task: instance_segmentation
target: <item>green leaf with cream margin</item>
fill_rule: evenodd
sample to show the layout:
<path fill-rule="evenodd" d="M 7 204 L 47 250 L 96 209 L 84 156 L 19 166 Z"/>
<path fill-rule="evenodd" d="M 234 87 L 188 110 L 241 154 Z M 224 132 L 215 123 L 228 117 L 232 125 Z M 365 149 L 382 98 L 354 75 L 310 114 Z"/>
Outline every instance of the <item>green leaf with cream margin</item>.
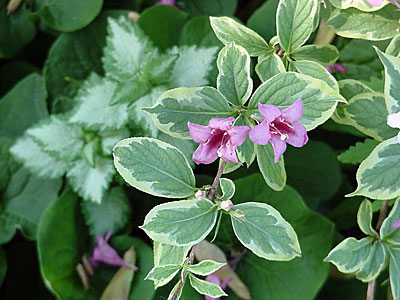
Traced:
<path fill-rule="evenodd" d="M 230 212 L 231 220 L 235 235 L 244 246 L 249 249 L 258 256 L 269 260 L 284 261 L 288 261 L 298 256 L 301 256 L 301 250 L 297 236 L 291 225 L 282 217 L 278 211 L 268 204 L 253 202 L 241 203 L 243 204 L 234 205 Z"/>
<path fill-rule="evenodd" d="M 258 62 L 256 66 L 255 67 L 255 71 L 262 82 L 264 82 L 274 76 L 280 73 L 285 73 L 286 69 L 281 59 L 277 54 L 273 53 L 271 54 L 266 56 L 262 56 L 258 57 Z"/>
<path fill-rule="evenodd" d="M 125 139 L 117 143 L 113 149 L 114 163 L 117 170 L 127 183 L 140 190 L 155 196 L 171 198 L 182 198 L 191 196 L 197 190 L 195 186 L 195 178 L 192 170 L 184 155 L 177 148 L 159 140 L 151 138 L 143 138 L 142 137 Z"/>
<path fill-rule="evenodd" d="M 305 60 L 312 61 L 316 62 L 325 66 L 331 65 L 331 64 L 335 63 L 339 56 L 339 52 L 335 46 L 331 45 L 307 45 L 302 47 L 301 47 L 294 52 L 291 56 L 295 61 L 301 61 Z"/>
<path fill-rule="evenodd" d="M 361 163 L 356 176 L 358 187 L 353 193 L 346 195 L 346 197 L 359 196 L 365 196 L 372 199 L 385 200 L 395 198 L 400 195 L 400 145 L 396 137 L 394 137 L 379 144 L 366 159 Z"/>
<path fill-rule="evenodd" d="M 216 262 L 212 260 L 204 260 L 194 265 L 186 265 L 184 268 L 190 272 L 197 275 L 206 276 L 211 274 L 217 271 L 221 268 L 226 265 L 226 263 L 222 263 Z"/>
<path fill-rule="evenodd" d="M 281 156 L 277 164 L 274 161 L 274 152 L 271 144 L 270 143 L 266 145 L 256 145 L 257 159 L 259 169 L 265 181 L 273 190 L 277 191 L 281 191 L 285 187 L 287 178 L 284 162 L 283 156 Z"/>
<path fill-rule="evenodd" d="M 397 34 L 397 30 L 399 26 L 397 13 L 392 6 L 387 6 L 380 10 L 373 12 L 363 12 L 353 8 L 351 8 L 344 10 L 338 10 L 333 11 L 326 24 L 334 29 L 335 33 L 344 37 L 358 39 L 365 39 L 374 41 L 383 40 L 391 38 Z"/>
<path fill-rule="evenodd" d="M 400 219 L 400 199 L 399 197 L 396 201 L 389 214 L 382 224 L 380 231 L 380 235 L 383 240 L 387 241 L 392 244 L 400 246 L 400 229 L 393 229 L 393 226 L 396 221 Z"/>
<path fill-rule="evenodd" d="M 389 3 L 388 1 L 382 1 L 382 5 L 374 5 L 370 4 L 365 0 L 356 0 L 358 1 L 350 0 L 330 0 L 331 3 L 334 7 L 342 9 L 355 8 L 362 11 L 368 12 L 375 11 L 379 10 Z"/>
<path fill-rule="evenodd" d="M 139 228 L 143 229 L 150 238 L 158 242 L 178 246 L 188 246 L 196 244 L 205 239 L 214 227 L 217 219 L 217 206 L 207 199 L 203 198 L 199 199 L 177 201 L 161 204 L 153 208 L 146 216 L 143 225 Z"/>
<path fill-rule="evenodd" d="M 257 56 L 266 55 L 273 52 L 273 48 L 258 34 L 245 26 L 240 24 L 234 20 L 228 17 L 210 17 L 210 22 L 211 26 L 215 33 L 218 39 L 224 44 L 228 44 L 232 42 L 246 49 L 250 56 Z"/>
<path fill-rule="evenodd" d="M 390 277 L 390 284 L 392 292 L 395 300 L 400 299 L 400 246 L 396 246 L 398 247 L 392 247 L 389 249 L 390 261 L 389 269 Z"/>
<path fill-rule="evenodd" d="M 318 11 L 319 1 L 317 0 L 280 0 L 277 10 L 276 20 L 277 28 L 277 36 L 279 37 L 280 45 L 287 53 L 291 53 L 302 45 L 307 41 L 314 29 L 314 20 Z"/>
<path fill-rule="evenodd" d="M 384 90 L 387 109 L 390 114 L 397 113 L 400 109 L 400 58 L 389 55 L 382 52 L 376 48 L 378 55 L 384 66 L 385 70 L 385 85 Z"/>
<path fill-rule="evenodd" d="M 357 221 L 361 231 L 368 235 L 373 236 L 379 239 L 379 235 L 378 234 L 372 226 L 372 219 L 373 217 L 372 206 L 371 202 L 367 199 L 365 199 L 361 204 L 358 211 L 357 216 Z"/>
<path fill-rule="evenodd" d="M 217 65 L 219 72 L 217 79 L 217 88 L 220 93 L 224 95 L 227 100 L 234 105 L 240 106 L 246 102 L 250 96 L 253 89 L 253 82 L 250 76 L 250 57 L 246 50 L 243 47 L 239 46 L 233 42 L 226 45 L 219 53 L 217 61 Z"/>
<path fill-rule="evenodd" d="M 199 279 L 190 273 L 189 274 L 189 280 L 192 287 L 199 293 L 203 295 L 207 295 L 213 298 L 218 298 L 224 296 L 228 296 L 221 288 L 219 285 L 203 280 Z"/>
<path fill-rule="evenodd" d="M 222 196 L 218 199 L 225 200 L 231 200 L 235 193 L 235 186 L 234 182 L 230 179 L 226 178 L 221 178 L 220 181 L 220 185 L 222 193 Z"/>
<path fill-rule="evenodd" d="M 234 116 L 235 112 L 230 107 L 225 97 L 216 89 L 211 87 L 189 88 L 182 87 L 167 91 L 161 95 L 153 107 L 149 108 L 142 108 L 151 115 L 154 122 L 158 129 L 171 136 L 184 139 L 191 139 L 188 127 L 188 121 L 202 125 L 207 125 L 212 118 L 226 118 Z"/>
<path fill-rule="evenodd" d="M 303 115 L 300 121 L 308 131 L 313 129 L 324 122 L 331 117 L 334 112 L 338 102 L 346 102 L 346 100 L 336 91 L 325 82 L 321 80 L 313 78 L 309 76 L 292 72 L 286 72 L 275 76 L 264 82 L 254 93 L 249 102 L 249 110 L 254 113 L 258 113 L 258 103 L 275 105 L 282 109 L 286 108 L 292 104 L 297 98 L 301 98 L 303 102 Z"/>
<path fill-rule="evenodd" d="M 157 287 L 160 287 L 166 284 L 173 279 L 173 278 L 179 271 L 182 267 L 181 265 L 175 264 L 170 264 L 166 265 L 156 266 L 147 274 L 145 280 L 151 280 L 157 283 Z"/>

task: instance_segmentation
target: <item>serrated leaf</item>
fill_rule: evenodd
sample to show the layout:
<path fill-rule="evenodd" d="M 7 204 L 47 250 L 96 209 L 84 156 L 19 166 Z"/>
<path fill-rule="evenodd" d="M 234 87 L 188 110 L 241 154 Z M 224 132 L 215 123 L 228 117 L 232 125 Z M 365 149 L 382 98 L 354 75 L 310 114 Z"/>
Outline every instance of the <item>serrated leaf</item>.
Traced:
<path fill-rule="evenodd" d="M 398 171 L 400 167 L 400 145 L 398 142 L 396 136 L 379 144 L 366 159 L 361 163 L 356 176 L 358 187 L 352 194 L 345 195 L 349 197 L 358 195 L 362 195 L 372 199 L 377 199 L 382 200 L 395 198 L 400 195 L 400 174 Z"/>
<path fill-rule="evenodd" d="M 264 82 L 274 76 L 280 73 L 285 73 L 286 69 L 281 59 L 277 54 L 273 53 L 272 54 L 265 56 L 261 56 L 258 58 L 258 62 L 255 68 L 255 71 L 259 77 L 262 82 Z"/>
<path fill-rule="evenodd" d="M 357 142 L 354 146 L 350 146 L 350 148 L 339 155 L 338 158 L 339 161 L 344 164 L 352 164 L 354 165 L 359 164 L 369 156 L 373 150 L 379 143 L 378 141 L 371 139 L 365 139 L 364 142 Z"/>
<path fill-rule="evenodd" d="M 47 153 L 30 137 L 24 135 L 16 141 L 16 143 L 10 148 L 10 152 L 16 160 L 20 162 L 32 173 L 36 175 L 41 178 L 56 178 L 60 177 L 67 171 L 69 164 L 60 160 L 58 160 Z"/>
<path fill-rule="evenodd" d="M 74 160 L 79 154 L 83 147 L 84 143 L 84 138 L 82 130 L 78 127 L 67 123 L 66 117 L 52 115 L 50 118 L 43 120 L 33 127 L 29 128 L 26 132 L 26 135 L 30 137 L 46 152 L 53 157 L 61 159 L 61 160 L 70 161 Z"/>
<path fill-rule="evenodd" d="M 167 51 L 167 55 L 174 55 L 178 54 L 179 56 L 175 64 L 168 82 L 172 88 L 179 87 L 196 87 L 206 85 L 210 82 L 207 77 L 212 69 L 212 65 L 218 48 L 216 47 L 205 48 L 193 46 L 184 46 L 180 47 L 173 47 Z"/>
<path fill-rule="evenodd" d="M 69 122 L 78 124 L 86 129 L 93 130 L 115 130 L 124 127 L 128 120 L 127 103 L 122 103 L 111 105 L 117 85 L 117 83 L 108 79 L 101 77 L 94 73 L 92 73 L 90 77 L 84 82 L 78 93 L 76 101 L 77 101 L 69 119 Z"/>
<path fill-rule="evenodd" d="M 221 178 L 219 183 L 222 191 L 222 194 L 220 198 L 218 199 L 225 200 L 229 200 L 234 196 L 235 192 L 235 185 L 233 181 L 227 178 Z"/>
<path fill-rule="evenodd" d="M 386 247 L 382 243 L 378 242 L 374 242 L 370 250 L 368 257 L 359 270 L 356 274 L 357 278 L 364 282 L 368 282 L 376 278 L 387 264 L 388 255 Z"/>
<path fill-rule="evenodd" d="M 89 165 L 85 159 L 75 161 L 72 167 L 67 171 L 67 177 L 74 191 L 78 193 L 84 200 L 91 201 L 98 203 L 101 203 L 105 193 L 108 188 L 114 174 L 115 170 L 112 164 L 112 160 L 110 159 L 98 156 L 96 159 L 96 163 L 94 167 Z"/>
<path fill-rule="evenodd" d="M 363 12 L 353 8 L 351 8 L 344 10 L 337 10 L 333 11 L 326 24 L 334 29 L 337 34 L 344 37 L 359 39 L 364 39 L 376 41 L 388 39 L 396 35 L 398 26 L 398 18 L 397 14 L 393 8 L 389 6 L 387 6 L 379 11 L 371 12 Z"/>
<path fill-rule="evenodd" d="M 90 234 L 95 238 L 99 236 L 104 236 L 109 231 L 115 234 L 126 226 L 131 216 L 131 209 L 132 211 L 131 203 L 127 197 L 122 187 L 114 187 L 109 191 L 100 204 L 89 201 L 82 201 L 82 207 L 86 222 L 89 228 Z"/>
<path fill-rule="evenodd" d="M 274 154 L 273 149 L 271 143 L 266 145 L 256 145 L 257 159 L 258 164 L 260 171 L 263 176 L 266 183 L 273 189 L 277 191 L 281 191 L 285 187 L 287 178 L 286 173 L 283 156 L 281 156 L 277 164 L 274 161 Z"/>
<path fill-rule="evenodd" d="M 370 136 L 379 141 L 383 141 L 396 135 L 399 130 L 389 127 L 387 124 L 387 115 L 388 113 L 385 104 L 385 98 L 383 94 L 375 93 L 364 93 L 353 97 L 349 100 L 348 104 L 344 105 L 343 108 L 344 113 L 350 124 L 362 132 Z"/>
<path fill-rule="evenodd" d="M 101 148 L 104 155 L 112 154 L 112 150 L 117 143 L 117 142 L 130 136 L 130 133 L 128 129 L 125 128 L 120 130 L 114 131 L 107 131 L 99 132 L 98 134 L 101 140 Z"/>
<path fill-rule="evenodd" d="M 223 296 L 227 296 L 227 295 L 221 288 L 221 287 L 214 283 L 199 279 L 190 273 L 188 275 L 191 286 L 199 293 L 203 295 L 206 295 L 210 297 L 215 298 Z"/>
<path fill-rule="evenodd" d="M 325 66 L 331 65 L 331 64 L 335 63 L 339 56 L 339 52 L 335 46 L 331 45 L 307 45 L 299 48 L 293 52 L 292 57 L 296 60 L 294 61 L 305 60 L 312 61 L 316 62 Z"/>
<path fill-rule="evenodd" d="M 155 266 L 147 275 L 145 279 L 146 280 L 151 280 L 157 283 L 157 287 L 160 287 L 166 284 L 170 281 L 172 280 L 182 267 L 181 265 L 173 264 L 169 264 L 165 265 Z"/>
<path fill-rule="evenodd" d="M 368 258 L 372 245 L 373 239 L 369 237 L 370 238 L 364 238 L 360 240 L 356 240 L 355 238 L 348 238 L 343 241 L 333 249 L 332 249 L 328 255 L 324 260 L 326 262 L 330 262 L 336 266 L 340 272 L 345 273 L 353 273 L 358 271 L 364 265 Z"/>
<path fill-rule="evenodd" d="M 258 256 L 268 260 L 287 261 L 301 255 L 301 251 L 297 236 L 291 225 L 282 217 L 278 211 L 268 204 L 255 202 L 245 203 L 234 205 L 230 213 L 233 228 L 236 236 L 243 245 Z M 235 215 L 236 210 L 240 212 L 240 216 Z"/>
<path fill-rule="evenodd" d="M 196 124 L 207 125 L 212 118 L 227 118 L 235 114 L 230 107 L 225 97 L 214 88 L 210 87 L 202 87 L 200 88 L 179 88 L 167 91 L 161 95 L 153 107 L 143 109 L 150 113 L 157 128 L 169 135 L 179 138 L 190 139 L 189 129 L 187 125 L 189 121 Z"/>
<path fill-rule="evenodd" d="M 253 82 L 250 76 L 250 57 L 246 50 L 243 47 L 239 46 L 233 42 L 226 45 L 219 53 L 217 63 L 219 74 L 217 78 L 217 89 L 228 101 L 234 105 L 239 106 L 243 105 L 247 101 L 251 94 L 253 87 Z"/>
<path fill-rule="evenodd" d="M 144 223 L 141 227 L 153 240 L 164 243 L 180 246 L 187 246 L 196 244 L 205 238 L 213 228 L 216 222 L 217 214 L 217 208 L 212 202 L 203 198 L 201 199 L 176 201 L 162 204 L 155 207 L 147 214 Z"/>
<path fill-rule="evenodd" d="M 378 55 L 384 66 L 385 70 L 385 86 L 384 90 L 387 109 L 389 114 L 396 113 L 400 110 L 400 98 L 399 94 L 400 88 L 400 58 L 385 54 L 378 49 L 376 49 Z"/>
<path fill-rule="evenodd" d="M 396 199 L 395 203 L 391 210 L 389 215 L 388 216 L 384 221 L 382 224 L 380 231 L 380 235 L 382 239 L 387 240 L 391 243 L 394 244 L 400 245 L 400 230 L 398 229 L 393 229 L 393 225 L 394 225 L 396 221 L 400 219 L 400 198 L 399 198 L 397 199 Z"/>
<path fill-rule="evenodd" d="M 217 37 L 222 43 L 227 44 L 234 42 L 238 45 L 246 49 L 250 56 L 258 56 L 265 55 L 269 53 L 273 50 L 266 42 L 262 37 L 252 30 L 228 17 L 210 17 L 210 23 Z"/>
<path fill-rule="evenodd" d="M 390 278 L 390 285 L 394 299 L 399 299 L 400 297 L 400 247 L 392 247 L 389 249 L 390 259 L 390 264 L 389 268 Z"/>
<path fill-rule="evenodd" d="M 150 82 L 151 84 L 156 85 L 160 85 L 168 83 L 168 82 L 179 56 L 178 54 L 173 55 L 169 54 L 162 54 L 156 53 L 153 58 L 146 63 L 143 68 L 143 73 Z"/>
<path fill-rule="evenodd" d="M 95 138 L 95 139 L 87 143 L 86 143 L 81 152 L 82 157 L 84 158 L 91 167 L 94 167 L 96 162 L 96 159 L 97 155 L 101 154 L 100 147 L 100 142 L 98 138 Z"/>
<path fill-rule="evenodd" d="M 316 15 L 319 4 L 317 0 L 281 0 L 278 6 L 276 19 L 277 25 L 277 34 L 279 38 L 280 45 L 287 53 L 291 53 L 305 43 L 312 33 L 314 26 L 314 19 Z"/>
<path fill-rule="evenodd" d="M 297 72 L 307 75 L 316 79 L 319 79 L 325 82 L 332 88 L 338 92 L 339 92 L 339 87 L 337 82 L 335 78 L 322 66 L 318 63 L 313 61 L 305 60 L 297 60 L 290 63 L 293 65 Z"/>
<path fill-rule="evenodd" d="M 357 221 L 360 228 L 362 232 L 363 232 L 367 235 L 373 236 L 379 238 L 378 234 L 372 226 L 372 221 L 373 215 L 372 210 L 372 206 L 371 202 L 367 199 L 365 199 L 361 204 L 358 211 L 357 216 Z"/>
<path fill-rule="evenodd" d="M 108 76 L 118 81 L 129 81 L 138 77 L 143 66 L 146 63 L 148 54 L 155 50 L 147 36 L 145 36 L 141 29 L 129 19 L 125 17 L 121 17 L 117 20 L 109 18 L 107 32 L 106 47 L 104 48 L 103 65 L 105 71 Z"/>
<path fill-rule="evenodd" d="M 302 99 L 304 109 L 302 119 L 299 121 L 305 126 L 308 131 L 325 122 L 334 112 L 338 101 L 345 101 L 336 91 L 323 81 L 302 74 L 291 72 L 287 72 L 275 76 L 263 83 L 254 93 L 250 100 L 249 105 L 250 111 L 258 112 L 258 103 L 275 105 L 283 109 L 289 106 L 298 98 Z"/>
<path fill-rule="evenodd" d="M 128 105 L 132 103 L 137 100 L 151 91 L 151 85 L 143 79 L 136 79 L 131 81 L 123 82 L 118 82 L 113 94 L 111 102 L 108 104 L 112 105 L 124 103 L 128 103 Z"/>
<path fill-rule="evenodd" d="M 153 195 L 170 198 L 181 198 L 193 195 L 196 188 L 194 174 L 183 154 L 176 148 L 168 144 L 152 138 L 130 138 L 121 141 L 115 146 L 113 151 L 115 167 L 122 177 L 131 185 L 140 190 Z"/>
<path fill-rule="evenodd" d="M 188 265 L 184 268 L 192 273 L 197 275 L 206 276 L 215 272 L 224 266 L 227 263 L 222 263 L 216 262 L 212 260 L 204 260 L 200 262 L 200 263 L 192 265 Z"/>

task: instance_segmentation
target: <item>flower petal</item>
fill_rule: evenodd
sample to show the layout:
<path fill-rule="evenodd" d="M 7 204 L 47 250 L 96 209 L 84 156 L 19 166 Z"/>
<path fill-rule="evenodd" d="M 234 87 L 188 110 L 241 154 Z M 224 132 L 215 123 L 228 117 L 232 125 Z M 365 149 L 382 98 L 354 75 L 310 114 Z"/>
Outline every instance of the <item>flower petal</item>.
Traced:
<path fill-rule="evenodd" d="M 281 115 L 281 111 L 277 106 L 273 105 L 259 104 L 258 106 L 260 114 L 264 116 L 268 123 L 270 123 L 272 122 Z"/>
<path fill-rule="evenodd" d="M 274 162 L 277 163 L 282 154 L 285 152 L 287 147 L 286 142 L 285 140 L 282 140 L 280 136 L 273 134 L 271 140 L 270 140 L 273 147 L 275 159 Z"/>
<path fill-rule="evenodd" d="M 209 164 L 215 161 L 218 157 L 217 151 L 219 147 L 219 145 L 210 141 L 208 144 L 200 144 L 199 146 L 193 154 L 193 161 L 197 164 Z"/>
<path fill-rule="evenodd" d="M 284 119 L 286 121 L 292 124 L 299 121 L 301 118 L 303 114 L 303 103 L 301 98 L 298 98 L 296 101 L 287 108 L 282 111 L 282 116 Z"/>
<path fill-rule="evenodd" d="M 228 117 L 230 118 L 214 118 L 210 120 L 208 126 L 212 128 L 213 129 L 220 129 L 225 131 L 228 130 L 231 126 L 235 119 L 232 117 Z"/>
<path fill-rule="evenodd" d="M 395 229 L 400 228 L 400 219 L 398 220 L 393 224 L 392 228 Z"/>
<path fill-rule="evenodd" d="M 303 125 L 298 123 L 294 123 L 296 124 L 293 124 L 294 130 L 288 133 L 288 139 L 285 141 L 289 144 L 295 147 L 301 147 L 305 145 L 308 141 L 307 131 Z"/>
<path fill-rule="evenodd" d="M 369 4 L 374 6 L 378 6 L 382 5 L 383 1 L 384 0 L 366 0 Z"/>
<path fill-rule="evenodd" d="M 204 126 L 197 124 L 193 124 L 195 123 L 188 122 L 188 126 L 190 134 L 193 140 L 198 143 L 206 143 L 209 138 L 210 138 L 211 132 L 212 129 L 208 126 Z"/>
<path fill-rule="evenodd" d="M 400 112 L 396 112 L 398 113 L 390 114 L 387 117 L 387 123 L 390 127 L 395 128 L 400 128 Z"/>
<path fill-rule="evenodd" d="M 247 134 L 250 130 L 251 129 L 247 126 L 233 126 L 227 131 L 230 138 L 231 143 L 235 146 L 240 146 L 245 140 L 247 136 Z"/>
<path fill-rule="evenodd" d="M 237 158 L 236 151 L 235 152 L 236 146 L 232 145 L 229 141 L 221 147 L 219 151 L 220 155 L 220 156 L 224 161 L 229 162 L 240 163 Z"/>
<path fill-rule="evenodd" d="M 263 145 L 267 145 L 271 138 L 271 135 L 269 131 L 269 126 L 267 122 L 263 122 L 251 129 L 249 136 L 250 140 L 256 144 Z"/>

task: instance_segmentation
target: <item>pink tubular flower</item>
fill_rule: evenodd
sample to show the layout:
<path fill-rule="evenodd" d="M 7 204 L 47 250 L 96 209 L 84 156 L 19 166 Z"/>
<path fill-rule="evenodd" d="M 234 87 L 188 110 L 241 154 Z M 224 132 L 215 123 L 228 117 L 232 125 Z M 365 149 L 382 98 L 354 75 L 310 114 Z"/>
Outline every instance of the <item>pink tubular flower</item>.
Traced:
<path fill-rule="evenodd" d="M 325 67 L 325 68 L 328 72 L 332 73 L 337 72 L 337 73 L 346 74 L 347 72 L 347 70 L 345 66 L 339 63 L 335 63 L 333 64 Z"/>
<path fill-rule="evenodd" d="M 216 118 L 210 120 L 208 126 L 204 126 L 188 122 L 188 126 L 192 139 L 196 142 L 201 144 L 199 146 L 193 155 L 193 161 L 197 164 L 209 164 L 215 161 L 219 157 L 225 161 L 239 163 L 237 158 L 235 149 L 245 141 L 247 134 L 250 130 L 250 128 L 246 126 L 231 126 L 235 118 L 232 117 L 224 119 Z"/>
<path fill-rule="evenodd" d="M 257 144 L 266 145 L 270 141 L 274 149 L 275 163 L 279 161 L 280 156 L 285 152 L 287 147 L 286 143 L 296 147 L 302 147 L 308 142 L 308 138 L 306 130 L 304 126 L 298 122 L 301 118 L 303 114 L 303 105 L 302 101 L 299 97 L 294 103 L 287 108 L 281 111 L 276 105 L 269 105 L 259 104 L 259 111 L 263 118 L 258 118 L 260 123 L 251 129 L 249 136 L 250 140 Z"/>
<path fill-rule="evenodd" d="M 366 0 L 370 5 L 377 6 L 381 6 L 383 4 L 384 0 Z M 399 8 L 400 8 L 400 7 L 399 3 L 395 0 L 387 0 L 392 3 Z"/>
<path fill-rule="evenodd" d="M 172 6 L 176 8 L 178 8 L 178 7 L 175 2 L 175 0 L 161 0 L 159 1 L 154 4 L 155 6 L 162 5 L 167 5 Z"/>
<path fill-rule="evenodd" d="M 400 219 L 398 220 L 393 224 L 392 228 L 395 229 L 400 228 Z"/>
<path fill-rule="evenodd" d="M 232 280 L 232 278 L 229 278 L 223 281 L 222 282 L 218 275 L 214 274 L 211 274 L 207 276 L 205 280 L 209 282 L 214 283 L 218 285 L 224 290 L 225 290 L 227 286 Z M 209 296 L 205 295 L 205 300 L 218 300 L 221 298 L 213 298 Z"/>
<path fill-rule="evenodd" d="M 111 265 L 117 266 L 121 266 L 129 268 L 133 270 L 137 270 L 137 267 L 130 264 L 124 261 L 118 254 L 115 249 L 114 249 L 107 243 L 111 235 L 111 231 L 109 231 L 104 239 L 103 235 L 97 238 L 97 244 L 94 249 L 92 258 L 91 262 L 93 266 L 97 266 L 101 262 Z"/>

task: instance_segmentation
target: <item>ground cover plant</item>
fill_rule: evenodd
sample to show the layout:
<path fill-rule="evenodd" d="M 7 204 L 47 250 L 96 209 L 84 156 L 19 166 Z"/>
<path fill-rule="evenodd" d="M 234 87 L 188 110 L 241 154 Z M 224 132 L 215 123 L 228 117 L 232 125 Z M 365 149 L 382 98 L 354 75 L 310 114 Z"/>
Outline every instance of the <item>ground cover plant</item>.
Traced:
<path fill-rule="evenodd" d="M 92 0 L 88 1 L 0 0 L 0 299 L 116 300 L 241 299 L 269 300 L 348 299 L 400 299 L 400 3 L 395 0 L 170 0 Z"/>

